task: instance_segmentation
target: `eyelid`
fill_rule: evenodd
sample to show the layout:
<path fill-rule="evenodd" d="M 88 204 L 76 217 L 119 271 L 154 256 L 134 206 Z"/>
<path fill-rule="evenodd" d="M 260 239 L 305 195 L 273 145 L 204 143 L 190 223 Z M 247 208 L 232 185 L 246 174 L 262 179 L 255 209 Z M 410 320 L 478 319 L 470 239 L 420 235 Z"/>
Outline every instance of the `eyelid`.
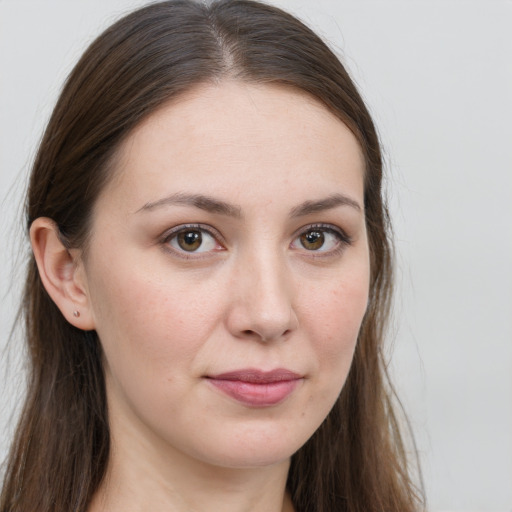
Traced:
<path fill-rule="evenodd" d="M 179 233 L 188 229 L 193 230 L 199 230 L 205 232 L 212 237 L 225 249 L 226 243 L 224 238 L 218 230 L 207 224 L 195 223 L 185 223 L 173 227 L 165 231 L 159 238 L 164 250 L 184 259 L 199 259 L 207 257 L 213 252 L 221 252 L 219 251 L 191 252 L 178 250 L 170 245 L 169 241 Z M 339 242 L 336 247 L 330 250 L 323 251 L 319 250 L 308 250 L 305 248 L 301 251 L 311 257 L 317 258 L 322 257 L 328 257 L 340 253 L 348 246 L 352 244 L 353 240 L 342 228 L 333 224 L 323 223 L 314 223 L 303 226 L 295 231 L 292 237 L 291 245 L 303 234 L 308 231 L 317 230 L 333 234 L 338 238 Z"/>
<path fill-rule="evenodd" d="M 225 250 L 225 242 L 224 238 L 219 231 L 209 225 L 198 223 L 186 223 L 175 226 L 172 228 L 165 231 L 159 238 L 160 242 L 164 247 L 165 250 L 184 259 L 198 259 L 206 257 L 213 252 L 218 252 L 220 251 L 190 252 L 177 250 L 177 249 L 169 245 L 169 241 L 183 231 L 190 230 L 196 230 L 204 232 L 216 240 L 216 242 Z"/>
<path fill-rule="evenodd" d="M 340 227 L 332 224 L 322 223 L 314 223 L 303 226 L 295 232 L 292 239 L 292 244 L 299 237 L 306 232 L 316 230 L 331 233 L 338 237 L 339 243 L 334 249 L 325 251 L 318 251 L 303 249 L 305 253 L 312 257 L 319 257 L 328 256 L 339 253 L 346 247 L 352 244 L 353 242 L 352 238 Z"/>

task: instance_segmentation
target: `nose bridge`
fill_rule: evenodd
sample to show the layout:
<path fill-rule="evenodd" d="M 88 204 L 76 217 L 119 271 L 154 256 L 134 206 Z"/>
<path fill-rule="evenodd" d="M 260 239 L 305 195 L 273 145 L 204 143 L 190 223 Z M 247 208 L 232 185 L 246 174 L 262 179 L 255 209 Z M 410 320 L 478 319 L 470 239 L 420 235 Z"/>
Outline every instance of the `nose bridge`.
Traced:
<path fill-rule="evenodd" d="M 262 340 L 267 341 L 278 338 L 296 328 L 297 321 L 293 307 L 293 285 L 291 273 L 285 257 L 273 243 L 268 240 L 243 256 L 238 263 L 237 293 L 233 310 L 235 331 L 240 335 L 246 335 L 256 336 Z"/>
<path fill-rule="evenodd" d="M 254 273 L 252 287 L 255 293 L 253 298 L 258 308 L 264 311 L 276 309 L 279 310 L 284 309 L 288 310 L 290 306 L 290 298 L 288 293 L 290 287 L 289 278 L 286 266 L 277 251 L 265 250 L 261 250 L 255 256 L 252 267 Z"/>

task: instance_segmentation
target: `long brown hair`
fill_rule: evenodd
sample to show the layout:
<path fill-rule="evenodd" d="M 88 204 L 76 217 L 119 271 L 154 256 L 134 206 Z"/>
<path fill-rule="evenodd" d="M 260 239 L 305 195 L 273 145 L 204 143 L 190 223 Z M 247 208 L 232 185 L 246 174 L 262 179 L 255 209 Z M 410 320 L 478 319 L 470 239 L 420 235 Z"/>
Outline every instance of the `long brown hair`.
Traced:
<path fill-rule="evenodd" d="M 375 512 L 390 511 L 411 512 L 419 509 L 419 494 L 411 482 L 405 450 L 393 410 L 392 391 L 387 382 L 382 345 L 392 286 L 392 269 L 388 216 L 382 196 L 382 161 L 378 137 L 368 111 L 342 64 L 321 39 L 294 17 L 274 7 L 247 0 L 223 0 L 206 5 L 186 0 L 175 0 L 149 5 L 119 20 L 92 43 L 69 76 L 45 132 L 34 163 L 27 197 L 26 220 L 28 228 L 36 217 L 51 217 L 56 223 L 67 247 L 85 247 L 94 203 L 110 176 L 118 148 L 135 126 L 169 100 L 196 85 L 228 78 L 253 83 L 281 83 L 308 93 L 320 101 L 352 130 L 361 145 L 366 163 L 365 186 L 365 210 L 371 257 L 370 301 L 358 339 L 354 360 L 347 381 L 333 410 L 310 440 L 293 456 L 287 485 L 297 512 Z M 23 304 L 30 363 L 28 394 L 7 465 L 0 505 L 0 512 L 85 512 L 105 473 L 109 454 L 109 435 L 101 347 L 96 333 L 80 331 L 69 324 L 45 292 L 33 256 L 29 262 Z"/>

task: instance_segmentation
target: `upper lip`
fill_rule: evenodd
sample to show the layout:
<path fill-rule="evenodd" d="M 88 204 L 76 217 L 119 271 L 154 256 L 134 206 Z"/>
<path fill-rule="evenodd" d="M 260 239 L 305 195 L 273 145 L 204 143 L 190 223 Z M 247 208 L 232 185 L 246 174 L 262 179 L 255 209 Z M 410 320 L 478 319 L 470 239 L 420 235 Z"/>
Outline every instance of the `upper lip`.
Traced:
<path fill-rule="evenodd" d="M 277 382 L 281 382 L 301 379 L 303 375 L 301 375 L 289 370 L 280 368 L 268 371 L 265 371 L 257 369 L 248 368 L 212 375 L 208 375 L 207 378 L 218 380 L 225 380 L 238 381 L 257 384 L 261 384 Z"/>

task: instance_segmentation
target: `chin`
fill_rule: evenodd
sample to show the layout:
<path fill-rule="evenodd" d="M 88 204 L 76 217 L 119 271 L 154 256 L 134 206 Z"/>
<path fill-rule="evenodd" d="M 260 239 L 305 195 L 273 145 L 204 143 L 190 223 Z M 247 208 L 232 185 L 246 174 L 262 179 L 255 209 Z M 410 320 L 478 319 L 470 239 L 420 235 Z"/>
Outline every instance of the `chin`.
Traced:
<path fill-rule="evenodd" d="M 283 450 L 282 448 L 273 450 L 265 449 L 267 450 L 239 449 L 231 447 L 231 452 L 228 454 L 212 454 L 204 461 L 209 464 L 216 467 L 230 469 L 253 469 L 273 466 L 289 462 L 293 454 L 297 450 Z"/>
<path fill-rule="evenodd" d="M 292 432 L 293 429 L 281 427 L 277 428 L 265 428 L 260 426 L 259 428 L 247 429 L 242 428 L 227 435 L 222 439 L 217 439 L 212 442 L 211 438 L 202 445 L 195 454 L 190 454 L 212 465 L 227 468 L 256 468 L 287 463 L 293 454 L 305 444 L 313 432 Z"/>

